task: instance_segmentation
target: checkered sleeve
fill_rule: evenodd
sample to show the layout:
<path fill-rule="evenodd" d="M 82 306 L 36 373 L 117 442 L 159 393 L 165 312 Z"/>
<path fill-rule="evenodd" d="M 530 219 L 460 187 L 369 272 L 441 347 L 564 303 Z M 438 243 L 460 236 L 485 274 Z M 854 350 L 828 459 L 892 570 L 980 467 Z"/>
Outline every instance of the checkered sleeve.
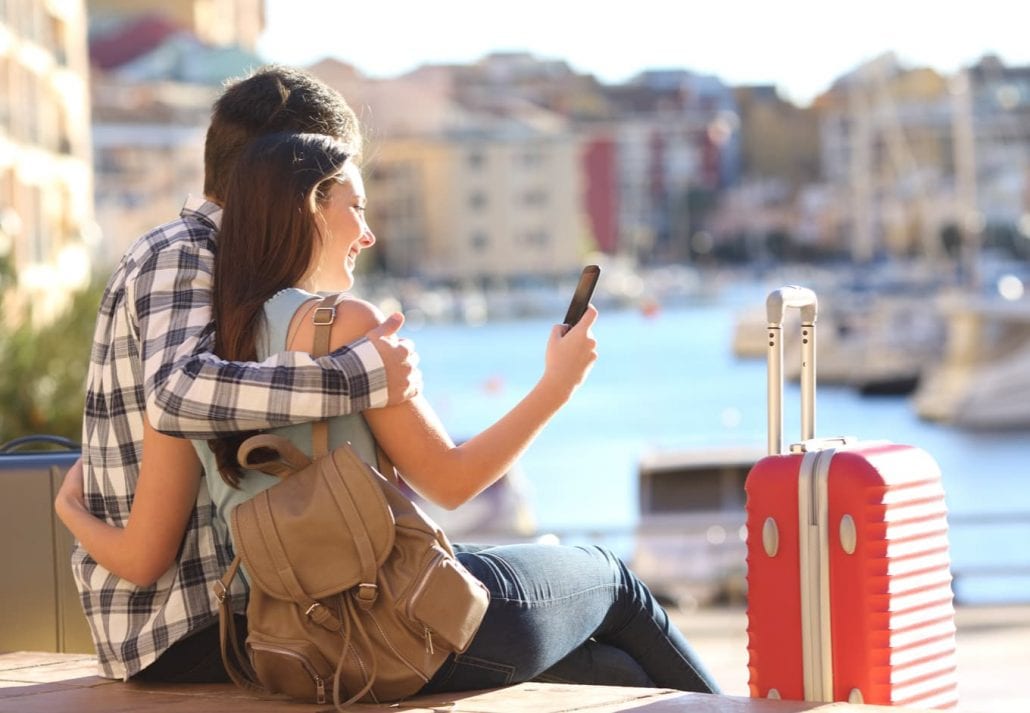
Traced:
<path fill-rule="evenodd" d="M 282 352 L 260 363 L 227 362 L 212 354 L 214 329 L 212 318 L 213 243 L 210 239 L 174 240 L 153 251 L 141 265 L 125 305 L 135 313 L 129 317 L 138 326 L 147 416 L 156 429 L 175 436 L 204 439 L 228 432 L 264 429 L 354 412 L 384 405 L 387 400 L 385 371 L 380 356 L 371 343 L 364 339 L 317 360 L 302 352 Z"/>

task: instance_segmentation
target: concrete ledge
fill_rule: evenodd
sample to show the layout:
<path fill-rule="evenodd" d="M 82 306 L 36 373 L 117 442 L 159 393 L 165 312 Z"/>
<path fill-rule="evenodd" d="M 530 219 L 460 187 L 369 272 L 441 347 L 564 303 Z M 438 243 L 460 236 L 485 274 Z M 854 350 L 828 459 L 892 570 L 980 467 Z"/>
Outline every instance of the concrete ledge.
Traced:
<path fill-rule="evenodd" d="M 78 713 L 110 713 L 158 711 L 181 711 L 185 713 L 248 713 L 252 711 L 302 711 L 309 713 L 334 710 L 332 705 L 319 706 L 276 699 L 259 699 L 228 684 L 203 685 L 122 683 L 97 677 L 95 658 L 83 655 L 24 652 L 0 654 L 0 711 L 24 713 L 71 711 Z M 558 713 L 581 711 L 596 713 L 631 710 L 653 713 L 797 713 L 803 711 L 843 713 L 902 713 L 908 709 L 853 705 L 842 703 L 827 704 L 764 700 L 690 693 L 675 690 L 527 683 L 502 689 L 417 698 L 398 705 L 355 705 L 354 711 L 373 713 L 379 711 L 477 713 Z"/>

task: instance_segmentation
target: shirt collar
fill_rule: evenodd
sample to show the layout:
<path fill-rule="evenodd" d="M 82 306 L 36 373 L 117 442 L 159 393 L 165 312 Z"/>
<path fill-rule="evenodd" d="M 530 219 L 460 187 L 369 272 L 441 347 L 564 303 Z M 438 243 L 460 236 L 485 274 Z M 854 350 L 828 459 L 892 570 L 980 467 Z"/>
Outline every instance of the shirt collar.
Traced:
<path fill-rule="evenodd" d="M 199 218 L 211 224 L 215 229 L 219 229 L 222 216 L 222 208 L 216 204 L 202 197 L 196 197 L 192 195 L 188 195 L 180 212 L 181 217 L 191 216 Z"/>

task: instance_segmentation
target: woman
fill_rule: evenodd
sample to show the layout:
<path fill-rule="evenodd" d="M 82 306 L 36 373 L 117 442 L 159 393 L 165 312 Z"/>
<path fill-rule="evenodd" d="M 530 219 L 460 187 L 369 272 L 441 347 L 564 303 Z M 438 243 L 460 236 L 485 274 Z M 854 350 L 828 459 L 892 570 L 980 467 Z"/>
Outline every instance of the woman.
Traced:
<path fill-rule="evenodd" d="M 714 693 L 716 685 L 646 587 L 614 556 L 598 548 L 515 545 L 461 550 L 458 559 L 492 592 L 488 612 L 466 653 L 449 658 L 422 691 L 437 692 L 493 687 L 543 677 L 574 682 L 640 684 Z M 352 288 L 356 259 L 376 242 L 364 219 L 365 193 L 358 169 L 339 143 L 327 137 L 307 134 L 278 134 L 256 140 L 241 157 L 226 202 L 214 275 L 215 352 L 224 359 L 254 361 L 282 348 L 307 349 L 314 337 L 310 316 L 320 292 Z M 330 420 L 330 446 L 347 440 L 366 461 L 375 462 L 376 443 L 384 449 L 410 485 L 432 501 L 452 509 L 476 495 L 504 474 L 586 377 L 597 355 L 591 328 L 598 314 L 593 306 L 575 327 L 554 326 L 546 344 L 544 373 L 534 388 L 493 426 L 456 447 L 425 399 Z M 117 536 L 102 532 L 103 523 L 85 523 L 74 512 L 74 492 L 58 506 L 64 520 L 97 560 L 119 575 L 131 578 L 166 568 L 176 533 L 182 531 L 204 462 L 208 489 L 221 517 L 226 519 L 237 504 L 279 481 L 271 476 L 241 470 L 235 459 L 236 448 L 249 434 L 193 445 L 150 431 L 145 435 L 143 469 L 128 528 Z M 378 309 L 359 299 L 344 299 L 337 310 L 330 347 L 346 343 L 383 321 Z M 304 424 L 275 430 L 310 453 L 311 426 Z M 168 492 L 183 479 L 161 479 L 161 468 L 196 472 L 191 492 Z M 133 544 L 134 538 L 151 542 L 146 547 Z M 154 545 L 163 556 L 147 554 Z"/>

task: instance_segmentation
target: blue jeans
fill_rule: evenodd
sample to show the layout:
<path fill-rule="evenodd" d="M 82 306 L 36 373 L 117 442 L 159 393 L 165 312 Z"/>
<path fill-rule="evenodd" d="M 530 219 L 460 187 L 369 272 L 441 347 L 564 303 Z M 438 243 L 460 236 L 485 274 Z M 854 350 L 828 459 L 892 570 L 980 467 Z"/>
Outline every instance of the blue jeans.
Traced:
<path fill-rule="evenodd" d="M 456 546 L 458 559 L 490 590 L 491 600 L 485 618 L 466 652 L 450 656 L 421 692 L 425 694 L 497 687 L 532 680 L 580 683 L 660 687 L 702 692 L 718 692 L 718 686 L 648 589 L 617 557 L 602 548 L 524 544 L 486 547 Z"/>

